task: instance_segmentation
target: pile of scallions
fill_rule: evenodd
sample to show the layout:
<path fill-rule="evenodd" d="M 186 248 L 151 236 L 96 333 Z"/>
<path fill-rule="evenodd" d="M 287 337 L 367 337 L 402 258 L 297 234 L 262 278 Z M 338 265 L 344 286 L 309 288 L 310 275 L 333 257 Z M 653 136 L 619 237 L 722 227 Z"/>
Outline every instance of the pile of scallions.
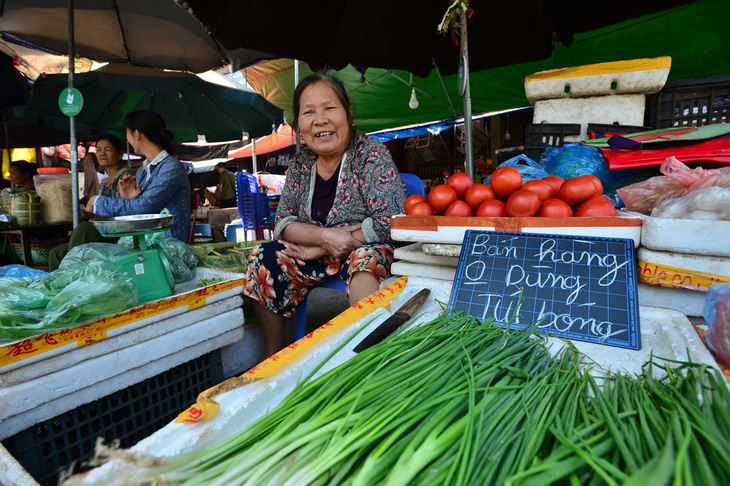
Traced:
<path fill-rule="evenodd" d="M 298 485 L 408 485 L 431 484 L 456 485 L 598 485 L 728 484 L 730 473 L 730 396 L 723 377 L 713 368 L 689 362 L 648 362 L 639 377 L 616 373 L 597 379 L 588 372 L 589 364 L 569 345 L 553 357 L 544 340 L 528 331 L 508 331 L 465 315 L 450 313 L 374 346 L 320 377 L 294 390 L 281 404 L 236 435 L 207 450 L 166 459 L 159 468 L 137 470 L 137 484 Z"/>

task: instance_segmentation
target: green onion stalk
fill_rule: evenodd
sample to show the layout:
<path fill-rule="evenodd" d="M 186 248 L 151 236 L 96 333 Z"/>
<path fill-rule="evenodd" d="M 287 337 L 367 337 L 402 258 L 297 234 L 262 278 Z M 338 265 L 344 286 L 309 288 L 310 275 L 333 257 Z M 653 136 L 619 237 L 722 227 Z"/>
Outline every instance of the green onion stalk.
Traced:
<path fill-rule="evenodd" d="M 435 484 L 454 485 L 641 484 L 722 484 L 730 474 L 730 397 L 723 377 L 715 369 L 693 363 L 650 361 L 639 377 L 616 373 L 596 379 L 575 348 L 568 345 L 555 355 L 531 328 L 515 332 L 461 313 L 448 312 L 430 322 L 398 335 L 366 350 L 326 374 L 301 385 L 270 412 L 235 435 L 206 450 L 158 460 L 160 467 L 138 470 L 125 484 L 236 485 L 403 485 Z"/>

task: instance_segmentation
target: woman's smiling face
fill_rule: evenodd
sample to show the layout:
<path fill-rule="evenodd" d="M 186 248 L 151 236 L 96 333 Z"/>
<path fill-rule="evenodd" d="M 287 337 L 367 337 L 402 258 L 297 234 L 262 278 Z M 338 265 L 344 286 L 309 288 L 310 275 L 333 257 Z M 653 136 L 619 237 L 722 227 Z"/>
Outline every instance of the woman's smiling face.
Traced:
<path fill-rule="evenodd" d="M 307 146 L 320 156 L 331 158 L 341 157 L 345 152 L 349 144 L 351 129 L 348 120 L 346 109 L 342 104 L 333 88 L 324 82 L 319 82 L 306 87 L 300 97 L 300 110 L 298 123 L 301 134 Z"/>

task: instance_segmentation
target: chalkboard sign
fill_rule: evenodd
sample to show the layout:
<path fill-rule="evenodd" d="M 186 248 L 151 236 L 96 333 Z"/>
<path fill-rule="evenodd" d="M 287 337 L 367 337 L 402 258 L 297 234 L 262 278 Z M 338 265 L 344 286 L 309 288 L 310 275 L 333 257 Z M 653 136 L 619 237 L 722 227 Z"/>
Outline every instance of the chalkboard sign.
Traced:
<path fill-rule="evenodd" d="M 629 239 L 548 235 L 468 230 L 465 236 L 449 303 L 451 309 L 463 311 L 482 320 L 494 318 L 496 325 L 506 325 L 516 314 L 512 329 L 522 329 L 540 320 L 537 331 L 566 338 L 638 350 L 641 346 L 639 326 L 635 259 L 633 241 Z"/>

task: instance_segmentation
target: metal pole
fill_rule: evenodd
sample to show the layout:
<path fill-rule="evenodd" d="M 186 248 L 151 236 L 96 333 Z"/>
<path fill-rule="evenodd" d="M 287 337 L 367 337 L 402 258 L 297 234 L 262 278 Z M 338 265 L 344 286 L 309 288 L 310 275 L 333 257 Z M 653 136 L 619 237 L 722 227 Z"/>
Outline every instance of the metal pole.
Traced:
<path fill-rule="evenodd" d="M 252 173 L 254 173 L 258 172 L 257 164 L 256 145 L 256 139 L 254 138 L 252 142 Z"/>
<path fill-rule="evenodd" d="M 71 116 L 69 120 L 70 125 L 71 167 L 71 178 L 73 218 L 73 227 L 78 226 L 80 219 L 79 196 L 78 173 L 78 146 L 76 130 L 76 121 L 75 116 Z M 74 43 L 74 0 L 68 0 L 68 55 L 69 63 L 68 86 L 71 89 L 74 85 L 75 57 Z"/>
<path fill-rule="evenodd" d="M 299 62 L 296 58 L 294 61 L 294 88 L 296 89 L 299 83 Z M 295 135 L 296 153 L 300 152 L 301 146 L 300 141 L 299 130 L 297 129 L 294 134 Z"/>
<path fill-rule="evenodd" d="M 472 113 L 470 90 L 468 54 L 467 25 L 467 19 L 465 10 L 463 7 L 460 14 L 461 34 L 461 42 L 462 58 L 464 63 L 465 88 L 463 101 L 464 109 L 464 117 L 466 144 L 465 159 L 466 173 L 474 178 L 474 167 Z"/>

